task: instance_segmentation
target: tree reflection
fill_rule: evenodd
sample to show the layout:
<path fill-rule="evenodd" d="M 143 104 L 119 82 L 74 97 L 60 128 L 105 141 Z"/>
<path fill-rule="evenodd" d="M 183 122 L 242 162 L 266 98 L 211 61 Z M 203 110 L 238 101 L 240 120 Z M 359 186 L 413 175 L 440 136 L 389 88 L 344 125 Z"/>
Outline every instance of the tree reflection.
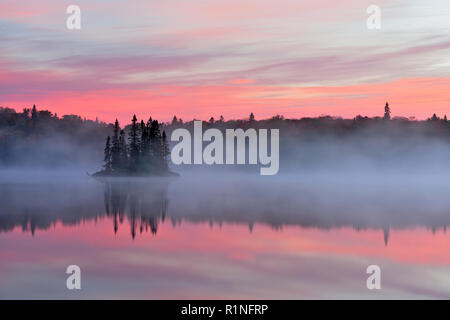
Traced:
<path fill-rule="evenodd" d="M 123 224 L 126 217 L 130 225 L 131 238 L 135 238 L 137 231 L 140 233 L 150 230 L 153 235 L 157 233 L 159 223 L 164 221 L 167 214 L 168 204 L 168 182 L 162 179 L 150 182 L 146 180 L 132 182 L 111 179 L 103 181 L 104 185 L 104 201 L 106 214 L 113 219 L 114 229 L 114 233 L 117 233 L 119 226 Z"/>
<path fill-rule="evenodd" d="M 61 225 L 78 225 L 85 222 L 95 222 L 106 219 L 111 222 L 111 230 L 116 234 L 123 230 L 133 238 L 140 234 L 148 232 L 156 235 L 160 226 L 168 219 L 174 227 L 184 222 L 209 224 L 211 228 L 225 224 L 235 224 L 247 226 L 250 234 L 259 225 L 266 225 L 276 230 L 281 230 L 287 226 L 298 226 L 304 228 L 316 228 L 322 230 L 331 230 L 339 228 L 352 228 L 358 231 L 373 230 L 380 230 L 380 240 L 387 245 L 391 234 L 394 230 L 417 228 L 426 228 L 434 233 L 446 230 L 446 226 L 450 224 L 450 216 L 447 209 L 450 205 L 450 200 L 443 194 L 427 194 L 430 199 L 421 197 L 408 189 L 398 189 L 397 193 L 372 188 L 366 191 L 337 187 L 324 190 L 309 184 L 305 187 L 295 184 L 264 185 L 265 188 L 256 188 L 257 184 L 243 181 L 238 182 L 222 180 L 218 183 L 202 183 L 202 181 L 160 178 L 110 178 L 99 181 L 83 180 L 79 183 L 69 182 L 21 184 L 17 183 L 0 184 L 0 232 L 12 232 L 16 227 L 34 235 L 37 230 L 46 230 Z M 440 206 L 432 206 L 437 202 Z"/>

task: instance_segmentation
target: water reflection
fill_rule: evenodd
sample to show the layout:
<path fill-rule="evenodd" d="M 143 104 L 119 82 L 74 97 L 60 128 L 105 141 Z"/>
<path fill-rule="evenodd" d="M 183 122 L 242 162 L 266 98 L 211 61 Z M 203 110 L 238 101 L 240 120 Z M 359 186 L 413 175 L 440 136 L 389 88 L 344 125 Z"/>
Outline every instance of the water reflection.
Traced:
<path fill-rule="evenodd" d="M 164 222 L 167 213 L 168 205 L 168 181 L 164 180 L 156 180 L 154 184 L 147 181 L 103 181 L 104 187 L 104 201 L 106 214 L 114 220 L 114 233 L 118 232 L 119 224 L 123 224 L 125 215 L 127 218 L 131 228 L 131 237 L 135 238 L 137 228 L 140 233 L 150 230 L 152 234 L 156 234 L 160 221 Z"/>
<path fill-rule="evenodd" d="M 34 234 L 36 229 L 43 230 L 53 227 L 59 222 L 66 225 L 76 225 L 88 220 L 111 219 L 114 233 L 120 228 L 129 227 L 131 238 L 145 231 L 157 235 L 159 225 L 169 219 L 174 227 L 185 221 L 196 223 L 208 223 L 212 226 L 225 223 L 247 225 L 250 233 L 257 224 L 268 225 L 277 231 L 285 226 L 300 226 L 306 228 L 328 229 L 350 227 L 356 230 L 376 229 L 383 233 L 384 244 L 388 245 L 390 229 L 404 229 L 424 226 L 434 233 L 439 230 L 446 232 L 450 217 L 446 208 L 450 208 L 450 200 L 441 193 L 442 187 L 440 183 L 429 184 L 424 187 L 418 184 L 408 188 L 383 182 L 364 183 L 364 190 L 357 184 L 327 183 L 314 184 L 308 181 L 302 183 L 295 179 L 275 180 L 262 184 L 260 178 L 236 179 L 224 176 L 220 180 L 206 180 L 202 182 L 186 179 L 117 179 L 102 181 L 85 180 L 70 183 L 48 182 L 44 184 L 26 183 L 0 183 L 0 232 L 8 232 L 19 226 L 25 231 Z"/>
<path fill-rule="evenodd" d="M 219 299 L 368 298 L 448 298 L 450 293 L 449 255 L 450 237 L 444 233 L 450 220 L 450 199 L 447 195 L 449 184 L 447 177 L 431 175 L 412 177 L 321 175 L 262 177 L 244 175 L 184 175 L 176 179 L 119 179 L 100 182 L 86 176 L 49 176 L 11 175 L 9 179 L 0 173 L 0 298 L 105 298 L 194 299 L 215 298 Z M 65 269 L 72 264 L 78 264 L 84 272 L 82 290 L 75 293 L 66 289 Z M 375 292 L 366 288 L 366 267 L 372 264 L 378 265 L 383 269 L 382 290 Z"/>

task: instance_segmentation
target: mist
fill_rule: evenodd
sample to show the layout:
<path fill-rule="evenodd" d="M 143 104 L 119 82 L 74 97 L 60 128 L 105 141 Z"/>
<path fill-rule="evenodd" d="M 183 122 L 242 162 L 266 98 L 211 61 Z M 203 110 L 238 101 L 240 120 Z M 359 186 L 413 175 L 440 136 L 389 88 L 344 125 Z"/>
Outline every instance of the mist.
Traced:
<path fill-rule="evenodd" d="M 357 229 L 382 229 L 386 238 L 391 228 L 407 228 L 424 227 L 431 230 L 446 229 L 450 202 L 446 191 L 450 185 L 450 126 L 446 120 L 411 121 L 406 119 L 357 118 L 345 119 L 327 117 L 290 120 L 279 117 L 258 121 L 231 120 L 227 121 L 203 122 L 204 129 L 217 128 L 223 132 L 231 128 L 279 129 L 280 135 L 279 173 L 273 176 L 259 176 L 260 165 L 175 165 L 169 162 L 170 170 L 180 176 L 169 178 L 142 177 L 138 178 L 124 177 L 97 181 L 88 174 L 102 169 L 105 137 L 112 134 L 112 125 L 86 120 L 72 116 L 60 119 L 53 116 L 41 119 L 30 132 L 26 124 L 34 124 L 27 116 L 9 112 L 17 118 L 17 128 L 23 127 L 24 136 L 3 140 L 1 154 L 0 186 L 1 194 L 0 230 L 9 231 L 19 225 L 25 230 L 46 229 L 58 222 L 76 224 L 83 220 L 113 219 L 115 228 L 127 221 L 133 225 L 142 223 L 155 234 L 158 224 L 169 221 L 176 226 L 184 221 L 217 225 L 224 223 L 248 225 L 250 230 L 256 225 L 264 224 L 276 229 L 289 225 L 326 229 L 346 227 Z M 161 128 L 169 134 L 178 127 L 193 131 L 193 121 L 185 123 L 177 122 L 162 124 Z M 11 130 L 2 126 L 3 135 L 11 138 Z"/>

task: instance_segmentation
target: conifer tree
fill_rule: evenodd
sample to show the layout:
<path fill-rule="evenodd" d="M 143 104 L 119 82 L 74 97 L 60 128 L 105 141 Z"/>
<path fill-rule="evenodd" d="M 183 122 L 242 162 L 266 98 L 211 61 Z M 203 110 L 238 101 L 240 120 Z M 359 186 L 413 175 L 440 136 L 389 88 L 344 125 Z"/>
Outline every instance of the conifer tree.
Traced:
<path fill-rule="evenodd" d="M 123 130 L 120 131 L 119 146 L 119 170 L 123 171 L 127 169 L 128 169 L 128 152 L 126 143 L 125 138 L 125 131 Z"/>
<path fill-rule="evenodd" d="M 31 131 L 35 130 L 37 125 L 38 119 L 38 115 L 37 110 L 35 105 L 34 104 L 31 113 Z"/>
<path fill-rule="evenodd" d="M 31 114 L 31 118 L 33 122 L 36 122 L 37 120 L 38 115 L 37 113 L 37 109 L 35 105 L 33 105 Z"/>
<path fill-rule="evenodd" d="M 111 171 L 111 149 L 110 136 L 108 136 L 106 140 L 106 143 L 104 151 L 104 167 L 105 171 Z"/>
<path fill-rule="evenodd" d="M 163 131 L 162 138 L 162 151 L 163 165 L 163 169 L 166 170 L 168 169 L 168 158 L 170 154 L 170 150 L 169 145 L 165 131 Z"/>
<path fill-rule="evenodd" d="M 153 120 L 151 123 L 150 130 L 149 139 L 150 137 L 150 142 L 151 154 L 156 158 L 160 157 L 161 151 L 161 135 L 159 127 L 159 124 L 157 120 Z"/>
<path fill-rule="evenodd" d="M 390 120 L 391 118 L 391 113 L 390 108 L 388 102 L 386 102 L 384 116 L 383 118 L 386 120 Z"/>
<path fill-rule="evenodd" d="M 137 164 L 138 159 L 140 150 L 139 149 L 140 141 L 139 137 L 137 119 L 135 114 L 132 119 L 132 123 L 130 131 L 129 142 L 130 160 L 132 168 L 134 168 Z"/>
<path fill-rule="evenodd" d="M 141 138 L 140 139 L 140 158 L 143 162 L 144 161 L 148 154 L 148 132 L 147 127 L 144 122 L 145 121 L 141 120 L 140 127 Z"/>
<path fill-rule="evenodd" d="M 120 149 L 120 139 L 119 134 L 121 130 L 119 124 L 118 120 L 116 119 L 114 126 L 113 134 L 112 138 L 111 155 L 111 167 L 113 171 L 116 171 L 120 169 L 121 162 Z"/>

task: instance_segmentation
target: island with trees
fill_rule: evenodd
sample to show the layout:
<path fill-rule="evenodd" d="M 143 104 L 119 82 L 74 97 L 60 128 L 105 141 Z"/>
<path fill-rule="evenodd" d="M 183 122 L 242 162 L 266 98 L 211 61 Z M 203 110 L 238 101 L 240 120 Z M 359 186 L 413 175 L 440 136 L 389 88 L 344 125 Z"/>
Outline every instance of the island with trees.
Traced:
<path fill-rule="evenodd" d="M 168 164 L 170 153 L 168 140 L 165 131 L 161 131 L 161 126 L 158 121 L 151 118 L 145 123 L 142 119 L 139 123 L 135 114 L 134 114 L 127 134 L 125 130 L 121 128 L 117 119 L 114 124 L 112 136 L 107 136 L 104 151 L 104 160 L 103 170 L 97 172 L 92 175 L 96 177 L 138 176 L 173 176 L 178 174 L 171 171 Z"/>

